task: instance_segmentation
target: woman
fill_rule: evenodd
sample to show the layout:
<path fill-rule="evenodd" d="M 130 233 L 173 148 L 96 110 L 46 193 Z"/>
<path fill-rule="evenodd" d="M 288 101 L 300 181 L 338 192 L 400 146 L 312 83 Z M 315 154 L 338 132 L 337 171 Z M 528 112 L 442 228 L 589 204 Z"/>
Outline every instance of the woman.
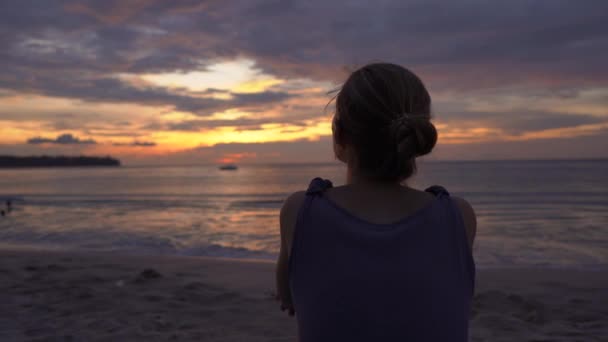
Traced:
<path fill-rule="evenodd" d="M 469 309 L 474 288 L 475 268 L 471 251 L 476 230 L 476 220 L 473 208 L 464 200 L 453 196 L 437 185 L 422 192 L 402 184 L 416 171 L 416 158 L 431 153 L 437 139 L 437 133 L 431 121 L 431 98 L 421 80 L 409 70 L 394 64 L 379 63 L 364 66 L 351 74 L 337 95 L 333 129 L 335 157 L 347 165 L 347 185 L 333 187 L 330 181 L 317 178 L 312 181 L 307 191 L 294 193 L 285 202 L 280 214 L 281 234 L 281 248 L 277 268 L 277 292 L 283 309 L 297 316 L 299 341 L 467 341 Z"/>

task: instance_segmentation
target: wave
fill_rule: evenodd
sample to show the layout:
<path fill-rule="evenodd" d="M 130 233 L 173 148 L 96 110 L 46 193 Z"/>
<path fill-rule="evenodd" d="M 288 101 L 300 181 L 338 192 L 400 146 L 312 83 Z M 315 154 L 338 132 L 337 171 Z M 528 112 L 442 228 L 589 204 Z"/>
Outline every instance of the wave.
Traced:
<path fill-rule="evenodd" d="M 280 208 L 284 201 L 283 199 L 277 199 L 273 200 L 262 200 L 240 201 L 235 201 L 230 204 L 230 207 L 235 208 Z"/>
<path fill-rule="evenodd" d="M 32 246 L 41 248 L 77 250 L 82 251 L 111 252 L 118 252 L 130 254 L 141 254 L 199 256 L 272 260 L 276 258 L 276 253 L 271 251 L 253 250 L 242 247 L 233 247 L 210 243 L 181 243 L 168 237 L 143 233 L 122 231 L 115 229 L 110 229 L 106 231 L 95 230 L 43 231 L 28 229 L 24 227 L 0 229 L 0 240 L 4 244 L 19 246 Z"/>
<path fill-rule="evenodd" d="M 6 200 L 11 200 L 15 207 L 23 206 L 42 207 L 97 207 L 143 209 L 179 208 L 177 207 L 189 208 L 210 209 L 227 206 L 233 209 L 252 208 L 267 209 L 265 208 L 279 209 L 283 202 L 283 198 L 276 195 L 260 194 L 255 195 L 238 195 L 228 196 L 224 195 L 218 196 L 213 195 L 197 196 L 160 195 L 128 196 L 113 195 L 109 196 L 105 195 L 95 195 L 91 196 L 75 195 L 40 195 L 18 196 L 0 196 L 0 205 Z"/>
<path fill-rule="evenodd" d="M 266 251 L 252 250 L 241 247 L 230 247 L 213 244 L 206 245 L 193 246 L 178 250 L 176 254 L 188 256 L 205 256 L 214 257 L 233 258 L 254 259 L 271 260 L 276 259 L 277 254 Z"/>

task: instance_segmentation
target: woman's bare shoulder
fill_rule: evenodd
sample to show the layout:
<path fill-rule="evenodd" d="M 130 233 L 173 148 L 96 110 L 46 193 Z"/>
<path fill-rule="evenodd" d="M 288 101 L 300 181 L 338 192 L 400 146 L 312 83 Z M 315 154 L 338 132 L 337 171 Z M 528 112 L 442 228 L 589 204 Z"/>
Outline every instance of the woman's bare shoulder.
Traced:
<path fill-rule="evenodd" d="M 305 191 L 298 191 L 288 196 L 284 202 L 280 212 L 280 224 L 281 234 L 283 238 L 290 242 L 292 238 L 294 229 L 298 214 L 300 208 L 305 199 L 306 194 Z"/>
<path fill-rule="evenodd" d="M 291 216 L 297 213 L 301 205 L 304 201 L 306 195 L 306 191 L 299 191 L 293 193 L 286 198 L 284 202 L 281 210 L 281 214 Z"/>
<path fill-rule="evenodd" d="M 477 227 L 476 215 L 472 206 L 465 199 L 458 197 L 452 196 L 453 199 L 460 211 L 467 233 L 468 242 L 470 247 L 472 248 L 476 233 Z"/>

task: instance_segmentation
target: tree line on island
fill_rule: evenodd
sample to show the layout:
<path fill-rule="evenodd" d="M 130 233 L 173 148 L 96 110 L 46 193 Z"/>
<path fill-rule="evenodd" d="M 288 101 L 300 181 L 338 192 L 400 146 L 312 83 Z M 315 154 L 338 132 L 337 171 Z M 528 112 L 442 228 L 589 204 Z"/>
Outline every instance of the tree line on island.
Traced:
<path fill-rule="evenodd" d="M 108 156 L 104 157 L 80 156 L 4 156 L 0 155 L 0 168 L 31 167 L 69 167 L 92 166 L 120 166 L 121 164 L 120 160 Z"/>

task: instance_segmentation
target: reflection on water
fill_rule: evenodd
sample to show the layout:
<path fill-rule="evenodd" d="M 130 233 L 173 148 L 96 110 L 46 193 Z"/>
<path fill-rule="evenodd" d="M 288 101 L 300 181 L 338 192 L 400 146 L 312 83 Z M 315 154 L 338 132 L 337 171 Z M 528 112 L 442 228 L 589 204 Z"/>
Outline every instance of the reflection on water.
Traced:
<path fill-rule="evenodd" d="M 85 169 L 0 170 L 0 198 L 12 198 L 15 208 L 12 214 L 0 219 L 0 240 L 7 243 L 40 244 L 59 247 L 156 253 L 171 253 L 262 258 L 273 258 L 278 248 L 278 211 L 285 196 L 294 191 L 303 190 L 313 176 L 322 176 L 340 184 L 344 181 L 344 167 L 337 165 L 285 165 L 281 166 L 242 166 L 235 172 L 222 172 L 213 166 L 181 167 L 136 167 Z M 467 198 L 474 206 L 478 215 L 479 227 L 475 256 L 479 267 L 531 265 L 594 267 L 608 267 L 608 257 L 605 252 L 608 246 L 608 161 L 574 161 L 566 162 L 423 162 L 411 184 L 422 188 L 434 184 L 442 184 L 453 194 Z"/>

